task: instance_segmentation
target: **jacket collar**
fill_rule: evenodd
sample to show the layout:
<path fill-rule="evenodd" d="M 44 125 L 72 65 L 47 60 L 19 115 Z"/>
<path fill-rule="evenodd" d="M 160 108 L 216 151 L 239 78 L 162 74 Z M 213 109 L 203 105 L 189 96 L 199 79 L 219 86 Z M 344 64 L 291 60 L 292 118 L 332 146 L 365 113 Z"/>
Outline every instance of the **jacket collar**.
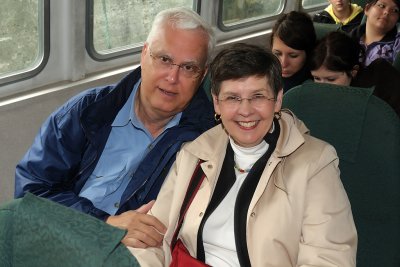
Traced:
<path fill-rule="evenodd" d="M 305 140 L 303 135 L 309 133 L 308 129 L 301 120 L 300 120 L 289 110 L 283 108 L 281 119 L 279 120 L 280 132 L 276 146 L 275 151 L 273 151 L 270 158 L 266 175 L 266 179 L 262 179 L 260 187 L 256 189 L 254 196 L 255 199 L 260 196 L 270 177 L 276 166 L 281 162 L 283 165 L 286 158 L 304 144 Z M 221 167 L 225 156 L 227 146 L 229 139 L 227 134 L 220 124 L 204 133 L 185 147 L 186 151 L 192 154 L 196 157 L 204 161 L 204 170 L 207 179 L 211 178 L 210 182 L 215 184 L 214 177 L 218 177 L 218 171 Z M 277 175 L 274 179 L 275 186 L 286 192 L 286 184 L 283 175 Z M 211 166 L 214 165 L 215 167 L 210 169 L 205 166 Z"/>
<path fill-rule="evenodd" d="M 361 40 L 361 37 L 365 35 L 366 29 L 366 24 L 364 23 L 355 28 L 350 34 L 352 37 L 358 39 L 356 40 Z M 375 43 L 385 42 L 389 42 L 395 40 L 397 33 L 397 28 L 396 26 L 388 32 L 387 31 L 386 35 L 379 41 Z"/>
<path fill-rule="evenodd" d="M 97 133 L 102 127 L 111 125 L 118 113 L 122 108 L 128 99 L 133 89 L 135 84 L 141 78 L 141 69 L 139 67 L 130 73 L 121 80 L 117 84 L 95 89 L 91 96 L 93 99 L 91 104 L 82 111 L 81 122 L 86 134 L 89 138 Z"/>
<path fill-rule="evenodd" d="M 128 99 L 135 85 L 141 77 L 141 68 L 140 66 L 122 79 L 121 81 L 114 85 L 98 88 L 93 95 L 94 98 L 93 103 L 83 110 L 81 118 L 81 122 L 86 134 L 89 138 L 92 137 L 105 126 L 110 126 L 121 109 Z M 193 98 L 183 112 L 179 123 L 179 127 L 189 127 L 195 131 L 193 132 L 203 132 L 214 126 L 215 124 L 213 117 L 213 108 L 202 87 L 200 87 L 195 94 Z"/>

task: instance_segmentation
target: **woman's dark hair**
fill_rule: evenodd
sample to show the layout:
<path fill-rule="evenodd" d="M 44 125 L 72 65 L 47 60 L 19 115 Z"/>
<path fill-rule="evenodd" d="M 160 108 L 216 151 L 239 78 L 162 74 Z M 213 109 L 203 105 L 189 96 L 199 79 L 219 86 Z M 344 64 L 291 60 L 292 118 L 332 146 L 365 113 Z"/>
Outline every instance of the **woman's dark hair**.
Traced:
<path fill-rule="evenodd" d="M 222 82 L 227 80 L 244 78 L 252 76 L 267 77 L 269 85 L 273 91 L 275 98 L 282 88 L 281 67 L 280 63 L 277 57 L 268 50 L 259 46 L 242 43 L 237 43 L 219 52 L 210 65 L 211 92 L 215 95 L 219 96 L 220 88 Z"/>
<path fill-rule="evenodd" d="M 311 53 L 314 48 L 316 41 L 316 35 L 313 23 L 311 17 L 307 13 L 296 11 L 292 11 L 292 12 L 285 14 L 278 19 L 275 24 L 272 30 L 271 40 L 270 44 L 272 48 L 272 46 L 274 37 L 279 37 L 285 44 L 293 49 L 299 50 L 303 50 L 306 52 L 306 56 L 309 57 Z"/>
<path fill-rule="evenodd" d="M 323 66 L 327 69 L 331 71 L 343 71 L 350 75 L 355 65 L 359 65 L 359 58 L 361 49 L 362 49 L 358 42 L 353 39 L 345 33 L 336 31 L 330 33 L 326 36 L 318 43 L 310 60 L 310 70 L 316 70 Z"/>

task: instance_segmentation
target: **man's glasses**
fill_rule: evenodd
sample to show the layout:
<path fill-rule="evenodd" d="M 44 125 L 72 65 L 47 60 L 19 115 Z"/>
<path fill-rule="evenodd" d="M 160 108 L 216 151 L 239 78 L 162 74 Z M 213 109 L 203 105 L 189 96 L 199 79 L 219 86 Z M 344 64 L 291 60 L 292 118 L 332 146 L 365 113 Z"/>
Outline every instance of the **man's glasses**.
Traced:
<path fill-rule="evenodd" d="M 244 100 L 247 100 L 252 107 L 261 108 L 262 108 L 267 105 L 267 103 L 271 101 L 275 102 L 277 100 L 274 98 L 268 97 L 262 94 L 256 94 L 248 98 L 244 98 L 237 96 L 226 96 L 222 98 L 216 99 L 221 102 L 228 108 L 235 109 L 239 108 L 239 107 Z"/>
<path fill-rule="evenodd" d="M 154 55 L 150 50 L 150 56 L 153 60 L 157 68 L 165 70 L 171 70 L 173 66 L 177 66 L 179 68 L 180 72 L 184 77 L 189 78 L 195 78 L 199 77 L 202 69 L 198 66 L 194 64 L 188 63 L 178 64 L 174 63 L 173 59 L 169 58 L 168 56 L 162 55 Z"/>

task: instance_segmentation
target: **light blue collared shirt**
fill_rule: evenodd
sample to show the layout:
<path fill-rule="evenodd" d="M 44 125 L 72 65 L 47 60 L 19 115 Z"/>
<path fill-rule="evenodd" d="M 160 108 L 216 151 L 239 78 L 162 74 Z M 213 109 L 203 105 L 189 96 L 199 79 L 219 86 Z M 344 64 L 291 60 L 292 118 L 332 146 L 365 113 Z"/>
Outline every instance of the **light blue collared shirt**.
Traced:
<path fill-rule="evenodd" d="M 117 115 L 112 124 L 112 128 L 103 152 L 93 172 L 90 176 L 81 190 L 79 196 L 84 197 L 90 200 L 96 208 L 100 209 L 112 215 L 116 213 L 120 205 L 121 197 L 137 168 L 143 159 L 162 137 L 168 129 L 178 124 L 182 115 L 180 112 L 172 118 L 158 137 L 154 139 L 150 133 L 136 116 L 134 99 L 141 81 L 140 79 L 136 84 L 126 103 Z"/>

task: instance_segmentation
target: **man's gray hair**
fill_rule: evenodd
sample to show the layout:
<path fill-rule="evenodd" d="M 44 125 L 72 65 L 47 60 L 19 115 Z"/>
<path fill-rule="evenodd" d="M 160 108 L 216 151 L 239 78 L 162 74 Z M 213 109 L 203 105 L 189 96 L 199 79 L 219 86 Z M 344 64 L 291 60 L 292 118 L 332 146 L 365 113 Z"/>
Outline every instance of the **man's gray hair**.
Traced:
<path fill-rule="evenodd" d="M 146 42 L 150 44 L 153 40 L 159 33 L 159 31 L 163 29 L 165 25 L 169 24 L 171 26 L 177 29 L 188 30 L 202 30 L 208 37 L 207 65 L 211 61 L 211 57 L 215 46 L 215 38 L 214 33 L 210 25 L 198 14 L 194 11 L 183 7 L 173 8 L 164 10 L 158 13 L 155 18 L 153 22 L 152 26 L 147 38 Z"/>

